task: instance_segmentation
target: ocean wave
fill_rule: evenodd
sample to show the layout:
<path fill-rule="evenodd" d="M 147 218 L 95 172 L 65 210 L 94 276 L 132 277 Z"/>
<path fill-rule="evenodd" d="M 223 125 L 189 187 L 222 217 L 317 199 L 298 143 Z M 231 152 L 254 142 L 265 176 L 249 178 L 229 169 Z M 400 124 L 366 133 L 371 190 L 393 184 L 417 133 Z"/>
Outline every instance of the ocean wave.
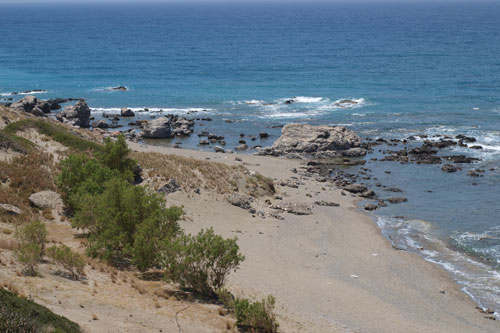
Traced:
<path fill-rule="evenodd" d="M 20 92 L 12 92 L 0 93 L 0 96 L 6 97 L 10 96 L 23 95 L 30 95 L 41 94 L 45 94 L 49 92 L 47 90 L 35 89 L 37 90 L 32 90 Z"/>
<path fill-rule="evenodd" d="M 130 108 L 126 108 L 135 112 L 145 114 L 155 114 L 159 113 L 170 114 L 176 114 L 199 113 L 212 113 L 216 111 L 215 109 L 207 108 L 161 108 L 134 107 Z M 121 112 L 121 108 L 91 108 L 91 112 L 106 114 L 117 114 Z"/>
<path fill-rule="evenodd" d="M 491 265 L 478 260 L 483 253 L 500 259 L 500 227 L 495 227 L 488 231 L 479 233 L 469 232 L 457 233 L 451 238 L 462 245 L 462 247 L 450 246 L 443 241 L 432 235 L 433 228 L 431 223 L 419 220 L 408 220 L 385 217 L 379 217 L 376 221 L 383 234 L 390 239 L 395 247 L 419 253 L 426 260 L 440 266 L 452 274 L 457 282 L 462 286 L 462 290 L 469 295 L 483 308 L 489 308 L 495 310 L 495 316 L 500 319 L 500 273 Z M 499 243 L 496 245 L 480 246 L 486 240 Z M 471 255 L 474 250 L 477 255 Z"/>
<path fill-rule="evenodd" d="M 107 87 L 99 87 L 92 89 L 92 91 L 99 92 L 107 92 L 124 91 L 128 91 L 132 90 L 128 87 L 124 86 L 109 86 Z"/>

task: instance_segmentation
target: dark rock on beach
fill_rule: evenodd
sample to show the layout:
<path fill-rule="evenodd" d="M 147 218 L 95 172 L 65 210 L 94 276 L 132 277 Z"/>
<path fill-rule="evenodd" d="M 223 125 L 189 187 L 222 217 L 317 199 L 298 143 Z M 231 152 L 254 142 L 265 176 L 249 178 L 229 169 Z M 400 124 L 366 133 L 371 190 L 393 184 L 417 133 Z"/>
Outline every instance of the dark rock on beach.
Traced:
<path fill-rule="evenodd" d="M 135 115 L 135 113 L 131 110 L 126 108 L 122 108 L 121 111 L 121 117 L 134 117 Z"/>
<path fill-rule="evenodd" d="M 66 106 L 56 117 L 59 121 L 84 128 L 90 127 L 90 117 L 91 111 L 84 99 L 80 99 L 74 106 Z"/>

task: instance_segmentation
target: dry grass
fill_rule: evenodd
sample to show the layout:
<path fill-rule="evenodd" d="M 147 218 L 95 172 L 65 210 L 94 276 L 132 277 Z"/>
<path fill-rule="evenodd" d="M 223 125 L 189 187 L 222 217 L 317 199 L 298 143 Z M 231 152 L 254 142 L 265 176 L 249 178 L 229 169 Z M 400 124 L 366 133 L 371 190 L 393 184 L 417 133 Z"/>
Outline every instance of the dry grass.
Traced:
<path fill-rule="evenodd" d="M 55 163 L 51 154 L 40 152 L 31 152 L 26 155 L 16 156 L 10 162 L 0 161 L 0 181 L 5 184 L 0 187 L 0 203 L 4 203 L 16 206 L 24 212 L 19 215 L 10 215 L 0 211 L 0 221 L 14 223 L 20 223 L 28 221 L 34 218 L 36 210 L 31 207 L 28 199 L 31 194 L 44 190 L 55 190 L 54 178 L 58 171 L 57 165 Z"/>
<path fill-rule="evenodd" d="M 141 282 L 137 280 L 133 280 L 131 284 L 131 286 L 135 289 L 142 295 L 146 293 L 147 291 L 145 287 Z"/>
<path fill-rule="evenodd" d="M 241 165 L 237 166 L 232 166 L 217 162 L 201 160 L 169 154 L 153 153 L 133 152 L 131 157 L 137 160 L 142 167 L 145 174 L 152 182 L 153 189 L 157 190 L 159 186 L 173 178 L 185 191 L 191 191 L 195 189 L 202 189 L 220 194 L 227 194 L 237 191 L 243 191 L 253 196 L 270 195 L 274 194 L 274 188 L 273 181 L 258 174 L 251 173 Z"/>

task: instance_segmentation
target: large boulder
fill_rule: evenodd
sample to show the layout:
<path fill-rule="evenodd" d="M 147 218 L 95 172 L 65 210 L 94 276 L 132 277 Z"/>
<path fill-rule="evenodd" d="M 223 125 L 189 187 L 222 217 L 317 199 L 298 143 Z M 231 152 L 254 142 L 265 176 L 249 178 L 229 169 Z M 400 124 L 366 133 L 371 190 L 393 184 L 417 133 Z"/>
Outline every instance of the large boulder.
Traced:
<path fill-rule="evenodd" d="M 161 117 L 150 121 L 144 125 L 143 130 L 143 138 L 152 138 L 156 139 L 167 138 L 171 138 L 175 135 L 172 129 L 172 123 L 170 118 L 165 117 Z"/>
<path fill-rule="evenodd" d="M 314 126 L 305 124 L 294 123 L 283 126 L 282 134 L 271 147 L 258 149 L 259 154 L 266 155 L 283 156 L 293 158 L 330 158 L 342 156 L 348 156 L 352 157 L 363 156 L 366 154 L 366 150 L 361 147 L 361 139 L 356 133 L 342 126 Z"/>
<path fill-rule="evenodd" d="M 29 199 L 31 205 L 40 209 L 53 208 L 51 209 L 62 207 L 63 203 L 61 198 L 59 194 L 53 191 L 46 190 L 39 192 L 35 193 L 30 196 Z"/>
<path fill-rule="evenodd" d="M 38 104 L 38 100 L 35 96 L 29 95 L 27 96 L 26 96 L 22 99 L 16 102 L 12 103 L 10 107 L 14 109 L 22 110 L 26 112 L 31 112 L 36 105 Z"/>
<path fill-rule="evenodd" d="M 74 106 L 67 106 L 58 114 L 56 118 L 61 121 L 69 123 L 75 126 L 79 126 L 83 128 L 87 128 L 90 127 L 90 116 L 91 112 L 89 107 L 84 99 L 80 99 Z"/>

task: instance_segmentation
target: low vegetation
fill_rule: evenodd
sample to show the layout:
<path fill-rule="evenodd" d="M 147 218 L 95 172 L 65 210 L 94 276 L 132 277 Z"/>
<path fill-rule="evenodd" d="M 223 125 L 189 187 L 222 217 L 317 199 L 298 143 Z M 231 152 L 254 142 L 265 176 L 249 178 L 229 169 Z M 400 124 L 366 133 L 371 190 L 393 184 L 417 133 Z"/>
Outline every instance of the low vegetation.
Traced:
<path fill-rule="evenodd" d="M 63 126 L 41 119 L 24 119 L 9 124 L 4 128 L 3 132 L 11 138 L 18 138 L 15 134 L 19 131 L 23 131 L 29 128 L 35 128 L 39 133 L 47 136 L 69 148 L 78 151 L 98 151 L 102 146 L 92 141 L 84 139 Z"/>
<path fill-rule="evenodd" d="M 28 275 L 36 275 L 38 264 L 44 255 L 47 232 L 44 224 L 37 221 L 19 227 L 16 232 L 16 237 L 21 245 L 17 253 L 17 257 L 20 262 L 25 265 L 25 270 Z"/>
<path fill-rule="evenodd" d="M 48 309 L 34 302 L 15 295 L 8 291 L 0 288 L 0 332 L 45 332 L 64 333 L 62 332 L 73 333 L 80 332 L 79 325 L 62 316 L 58 316 Z"/>
<path fill-rule="evenodd" d="M 72 249 L 65 245 L 58 246 L 53 246 L 47 249 L 47 253 L 48 257 L 52 258 L 55 262 L 63 266 L 67 270 L 69 271 L 71 275 L 74 280 L 78 280 L 84 273 L 85 262 L 85 258 L 79 254 L 71 250 Z"/>
<path fill-rule="evenodd" d="M 184 190 L 189 191 L 197 189 L 202 189 L 224 195 L 236 191 L 249 194 L 255 197 L 269 195 L 273 195 L 275 191 L 273 180 L 265 177 L 257 173 L 252 173 L 242 166 L 232 166 L 222 163 L 210 161 L 205 161 L 187 157 L 155 153 L 133 152 L 132 157 L 137 160 L 147 174 L 149 179 L 153 181 L 152 187 L 156 190 L 164 182 L 174 179 Z"/>
<path fill-rule="evenodd" d="M 272 333 L 277 332 L 279 327 L 274 312 L 275 300 L 273 296 L 269 295 L 268 297 L 260 301 L 253 302 L 246 299 L 236 299 L 234 302 L 234 309 L 238 327 L 244 331 Z"/>
<path fill-rule="evenodd" d="M 183 287 L 188 287 L 196 293 L 208 297 L 216 297 L 216 292 L 222 288 L 228 275 L 231 271 L 236 270 L 244 258 L 239 252 L 239 248 L 236 242 L 236 238 L 230 239 L 225 239 L 218 235 L 215 235 L 213 229 L 211 228 L 207 230 L 202 230 L 195 236 L 183 234 L 172 241 L 168 241 L 164 243 L 162 265 L 167 273 L 167 277 L 172 280 L 179 283 Z"/>

